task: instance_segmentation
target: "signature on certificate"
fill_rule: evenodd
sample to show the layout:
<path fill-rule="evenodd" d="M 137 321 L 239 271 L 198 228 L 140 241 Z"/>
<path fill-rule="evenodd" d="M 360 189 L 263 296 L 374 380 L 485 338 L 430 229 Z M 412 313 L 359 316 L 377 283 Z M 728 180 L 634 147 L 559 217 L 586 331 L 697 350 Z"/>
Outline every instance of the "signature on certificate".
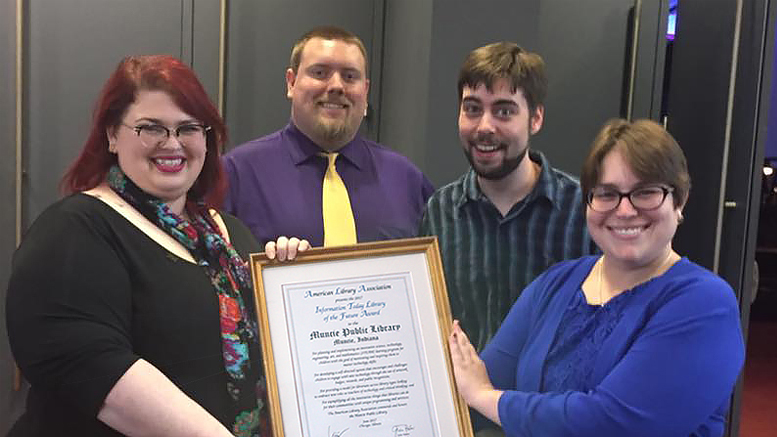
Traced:
<path fill-rule="evenodd" d="M 346 428 L 338 432 L 338 431 L 331 432 L 330 427 L 328 427 L 327 437 L 342 437 L 348 429 L 349 428 Z"/>
<path fill-rule="evenodd" d="M 396 425 L 392 427 L 393 436 L 396 437 L 406 437 L 411 435 L 411 431 L 415 428 L 411 425 L 401 424 L 400 425 Z"/>

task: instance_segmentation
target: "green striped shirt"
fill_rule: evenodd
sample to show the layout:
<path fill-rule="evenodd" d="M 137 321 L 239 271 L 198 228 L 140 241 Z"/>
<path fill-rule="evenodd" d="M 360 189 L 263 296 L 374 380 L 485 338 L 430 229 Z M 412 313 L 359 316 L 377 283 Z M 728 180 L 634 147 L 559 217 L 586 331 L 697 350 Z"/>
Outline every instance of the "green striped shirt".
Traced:
<path fill-rule="evenodd" d="M 480 190 L 475 173 L 472 169 L 456 181 L 437 190 L 429 200 L 421 224 L 420 234 L 438 236 L 453 318 L 458 319 L 475 347 L 480 351 L 494 334 L 521 292 L 532 280 L 554 263 L 592 253 L 596 250 L 587 232 L 580 185 L 574 177 L 551 167 L 543 154 L 530 150 L 530 158 L 542 166 L 537 184 L 525 198 L 514 205 L 504 218 L 498 210 Z"/>

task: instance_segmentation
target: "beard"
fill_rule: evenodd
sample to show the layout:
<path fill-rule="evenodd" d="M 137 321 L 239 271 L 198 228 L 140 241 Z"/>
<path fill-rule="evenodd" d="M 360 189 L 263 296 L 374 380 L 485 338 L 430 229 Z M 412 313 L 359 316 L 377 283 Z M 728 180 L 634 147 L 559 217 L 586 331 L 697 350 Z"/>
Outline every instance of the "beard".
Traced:
<path fill-rule="evenodd" d="M 487 169 L 480 166 L 473 157 L 472 150 L 474 147 L 474 141 L 469 141 L 468 147 L 465 150 L 465 154 L 471 166 L 479 177 L 489 180 L 500 180 L 512 173 L 520 164 L 528 152 L 529 146 L 528 140 L 522 151 L 518 153 L 516 157 L 505 157 L 497 168 Z M 506 150 L 509 146 L 503 142 L 498 142 L 498 149 Z M 482 142 L 482 138 L 477 138 L 476 141 Z"/>
<path fill-rule="evenodd" d="M 313 127 L 318 137 L 327 143 L 342 146 L 346 144 L 353 139 L 361 123 L 361 119 L 356 120 L 351 117 L 347 117 L 343 119 L 330 119 L 318 117 Z"/>
<path fill-rule="evenodd" d="M 339 143 L 349 138 L 354 132 L 350 129 L 345 121 L 325 121 L 319 120 L 316 124 L 316 129 L 320 137 L 331 143 Z"/>

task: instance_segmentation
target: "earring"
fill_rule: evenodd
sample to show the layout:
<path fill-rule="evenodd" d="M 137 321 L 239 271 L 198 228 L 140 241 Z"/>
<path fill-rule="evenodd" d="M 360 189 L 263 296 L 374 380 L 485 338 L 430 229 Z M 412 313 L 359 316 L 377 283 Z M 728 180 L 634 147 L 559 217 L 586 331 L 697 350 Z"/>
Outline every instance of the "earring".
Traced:
<path fill-rule="evenodd" d="M 685 220 L 684 219 L 683 215 L 681 211 L 678 211 L 677 221 L 679 225 L 681 223 Z"/>
<path fill-rule="evenodd" d="M 114 142 L 110 142 L 109 145 L 108 149 L 110 153 L 115 154 L 116 154 L 116 146 Z"/>

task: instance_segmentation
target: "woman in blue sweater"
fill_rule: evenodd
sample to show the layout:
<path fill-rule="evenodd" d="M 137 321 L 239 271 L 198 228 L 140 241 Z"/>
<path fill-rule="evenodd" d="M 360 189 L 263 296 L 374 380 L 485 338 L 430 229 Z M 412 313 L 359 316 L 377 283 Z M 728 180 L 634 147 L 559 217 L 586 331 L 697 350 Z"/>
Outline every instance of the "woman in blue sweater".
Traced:
<path fill-rule="evenodd" d="M 610 120 L 598 134 L 582 170 L 581 183 L 587 204 L 587 227 L 603 254 L 556 264 L 530 284 L 515 304 L 493 339 L 479 357 L 456 322 L 449 341 L 457 384 L 464 399 L 473 408 L 504 429 L 507 436 L 721 436 L 724 431 L 728 401 L 745 357 L 737 302 L 731 287 L 719 277 L 676 253 L 670 246 L 689 193 L 690 181 L 683 152 L 668 132 L 652 121 Z"/>

